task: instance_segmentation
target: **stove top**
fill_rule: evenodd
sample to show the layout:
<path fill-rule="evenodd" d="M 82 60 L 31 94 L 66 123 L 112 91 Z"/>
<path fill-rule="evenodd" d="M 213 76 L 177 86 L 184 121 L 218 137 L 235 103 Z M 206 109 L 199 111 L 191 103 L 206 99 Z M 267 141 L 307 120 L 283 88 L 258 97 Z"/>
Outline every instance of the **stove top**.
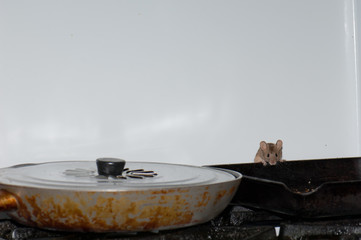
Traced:
<path fill-rule="evenodd" d="M 92 240 L 105 239 L 114 240 L 118 239 L 125 240 L 165 240 L 216 240 L 220 239 L 265 240 L 325 240 L 323 239 L 357 240 L 361 239 L 361 218 L 335 219 L 329 219 L 314 221 L 309 221 L 285 218 L 280 217 L 264 211 L 252 210 L 236 205 L 229 205 L 223 213 L 214 219 L 207 223 L 187 228 L 157 232 L 120 234 L 118 233 L 78 233 L 49 231 L 23 226 L 7 218 L 0 215 L 0 239 L 13 240 L 79 240 L 83 239 Z"/>

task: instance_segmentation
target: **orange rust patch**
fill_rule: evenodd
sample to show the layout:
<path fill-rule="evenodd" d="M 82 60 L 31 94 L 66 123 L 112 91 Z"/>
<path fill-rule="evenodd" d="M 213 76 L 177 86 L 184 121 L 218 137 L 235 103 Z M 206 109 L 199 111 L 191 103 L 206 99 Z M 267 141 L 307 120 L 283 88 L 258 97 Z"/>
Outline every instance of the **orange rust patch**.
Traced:
<path fill-rule="evenodd" d="M 234 192 L 236 188 L 234 185 L 229 191 L 229 195 L 232 195 Z"/>
<path fill-rule="evenodd" d="M 18 205 L 17 200 L 14 195 L 4 190 L 0 190 L 0 211 L 6 211 L 13 210 L 17 209 Z"/>
<path fill-rule="evenodd" d="M 166 189 L 162 189 L 160 190 L 156 190 L 151 192 L 151 194 L 165 194 L 174 193 L 175 191 L 175 189 L 168 189 L 164 190 Z"/>
<path fill-rule="evenodd" d="M 218 201 L 222 198 L 223 198 L 223 197 L 227 192 L 227 190 L 222 190 L 218 192 L 216 198 L 217 202 Z"/>
<path fill-rule="evenodd" d="M 209 191 L 208 193 L 207 191 L 203 193 L 202 197 L 196 206 L 197 207 L 203 207 L 207 206 L 209 201 L 211 197 L 209 193 Z"/>
<path fill-rule="evenodd" d="M 49 228 L 62 230 L 95 231 L 101 232 L 108 231 L 136 231 L 149 230 L 192 223 L 193 216 L 194 214 L 186 198 L 178 194 L 168 194 L 169 191 L 157 191 L 157 194 L 137 196 L 134 194 L 128 197 L 109 193 L 90 194 L 84 193 L 70 193 L 62 195 L 56 195 L 56 193 L 51 193 L 44 195 L 35 194 L 31 196 L 24 196 L 17 214 L 24 219 L 26 224 L 36 226 L 42 228 Z M 201 205 L 205 203 L 209 197 L 209 193 L 205 193 L 200 202 Z"/>
<path fill-rule="evenodd" d="M 224 196 L 227 192 L 227 190 L 222 190 L 218 192 L 215 199 L 213 204 L 216 205 Z"/>
<path fill-rule="evenodd" d="M 180 193 L 188 193 L 189 191 L 189 189 L 187 188 L 182 188 L 184 189 L 180 188 L 176 190 Z"/>

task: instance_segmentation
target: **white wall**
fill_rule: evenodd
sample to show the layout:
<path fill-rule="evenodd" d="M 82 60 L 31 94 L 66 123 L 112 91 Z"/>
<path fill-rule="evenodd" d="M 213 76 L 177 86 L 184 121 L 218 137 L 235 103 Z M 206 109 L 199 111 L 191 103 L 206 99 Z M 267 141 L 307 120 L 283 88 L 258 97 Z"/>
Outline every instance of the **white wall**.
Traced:
<path fill-rule="evenodd" d="M 353 156 L 360 155 L 360 113 L 357 108 L 361 100 L 357 75 L 355 21 L 360 21 L 360 0 L 184 0 L 180 1 L 168 0 L 65 0 L 61 1 L 47 0 L 20 1 L 0 0 L 0 166 L 29 162 L 82 159 L 93 159 L 104 156 L 120 157 L 129 160 L 172 162 L 200 165 L 218 163 L 252 162 L 260 140 L 275 141 L 279 138 L 284 140 L 284 155 L 286 159 L 296 159 Z"/>

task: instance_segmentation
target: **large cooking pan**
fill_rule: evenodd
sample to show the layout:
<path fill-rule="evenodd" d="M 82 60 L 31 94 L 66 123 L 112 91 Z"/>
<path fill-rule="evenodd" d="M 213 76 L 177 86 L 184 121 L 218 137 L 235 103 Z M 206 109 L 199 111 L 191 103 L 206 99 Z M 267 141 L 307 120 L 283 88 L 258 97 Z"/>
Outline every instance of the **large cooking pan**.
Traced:
<path fill-rule="evenodd" d="M 124 161 L 117 159 L 98 159 L 97 163 L 92 161 L 51 162 L 40 164 L 32 164 L 0 169 L 0 211 L 5 211 L 10 217 L 23 224 L 48 229 L 76 231 L 110 232 L 127 231 L 149 231 L 178 228 L 206 222 L 221 212 L 229 203 L 234 195 L 241 179 L 241 175 L 237 172 L 210 168 L 160 163 L 140 162 L 127 162 L 124 169 Z"/>
<path fill-rule="evenodd" d="M 307 218 L 338 217 L 342 216 L 361 215 L 361 158 L 352 158 L 328 159 L 311 160 L 289 161 L 280 163 L 274 166 L 265 166 L 253 163 L 247 164 L 214 165 L 217 167 L 234 170 L 243 174 L 242 181 L 236 194 L 233 200 L 237 203 L 250 207 L 263 209 L 292 216 Z"/>

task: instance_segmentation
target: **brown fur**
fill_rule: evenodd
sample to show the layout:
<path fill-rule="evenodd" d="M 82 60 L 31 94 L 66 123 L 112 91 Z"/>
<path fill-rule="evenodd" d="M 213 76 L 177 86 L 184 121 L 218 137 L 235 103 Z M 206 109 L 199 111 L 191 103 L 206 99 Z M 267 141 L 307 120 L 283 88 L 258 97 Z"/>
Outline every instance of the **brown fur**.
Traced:
<path fill-rule="evenodd" d="M 260 141 L 260 146 L 255 157 L 254 162 L 257 163 L 261 162 L 264 166 L 268 164 L 273 165 L 277 164 L 277 162 L 283 162 L 282 155 L 283 144 L 282 140 L 277 140 L 276 144 L 272 143 L 267 143 L 264 141 Z"/>

